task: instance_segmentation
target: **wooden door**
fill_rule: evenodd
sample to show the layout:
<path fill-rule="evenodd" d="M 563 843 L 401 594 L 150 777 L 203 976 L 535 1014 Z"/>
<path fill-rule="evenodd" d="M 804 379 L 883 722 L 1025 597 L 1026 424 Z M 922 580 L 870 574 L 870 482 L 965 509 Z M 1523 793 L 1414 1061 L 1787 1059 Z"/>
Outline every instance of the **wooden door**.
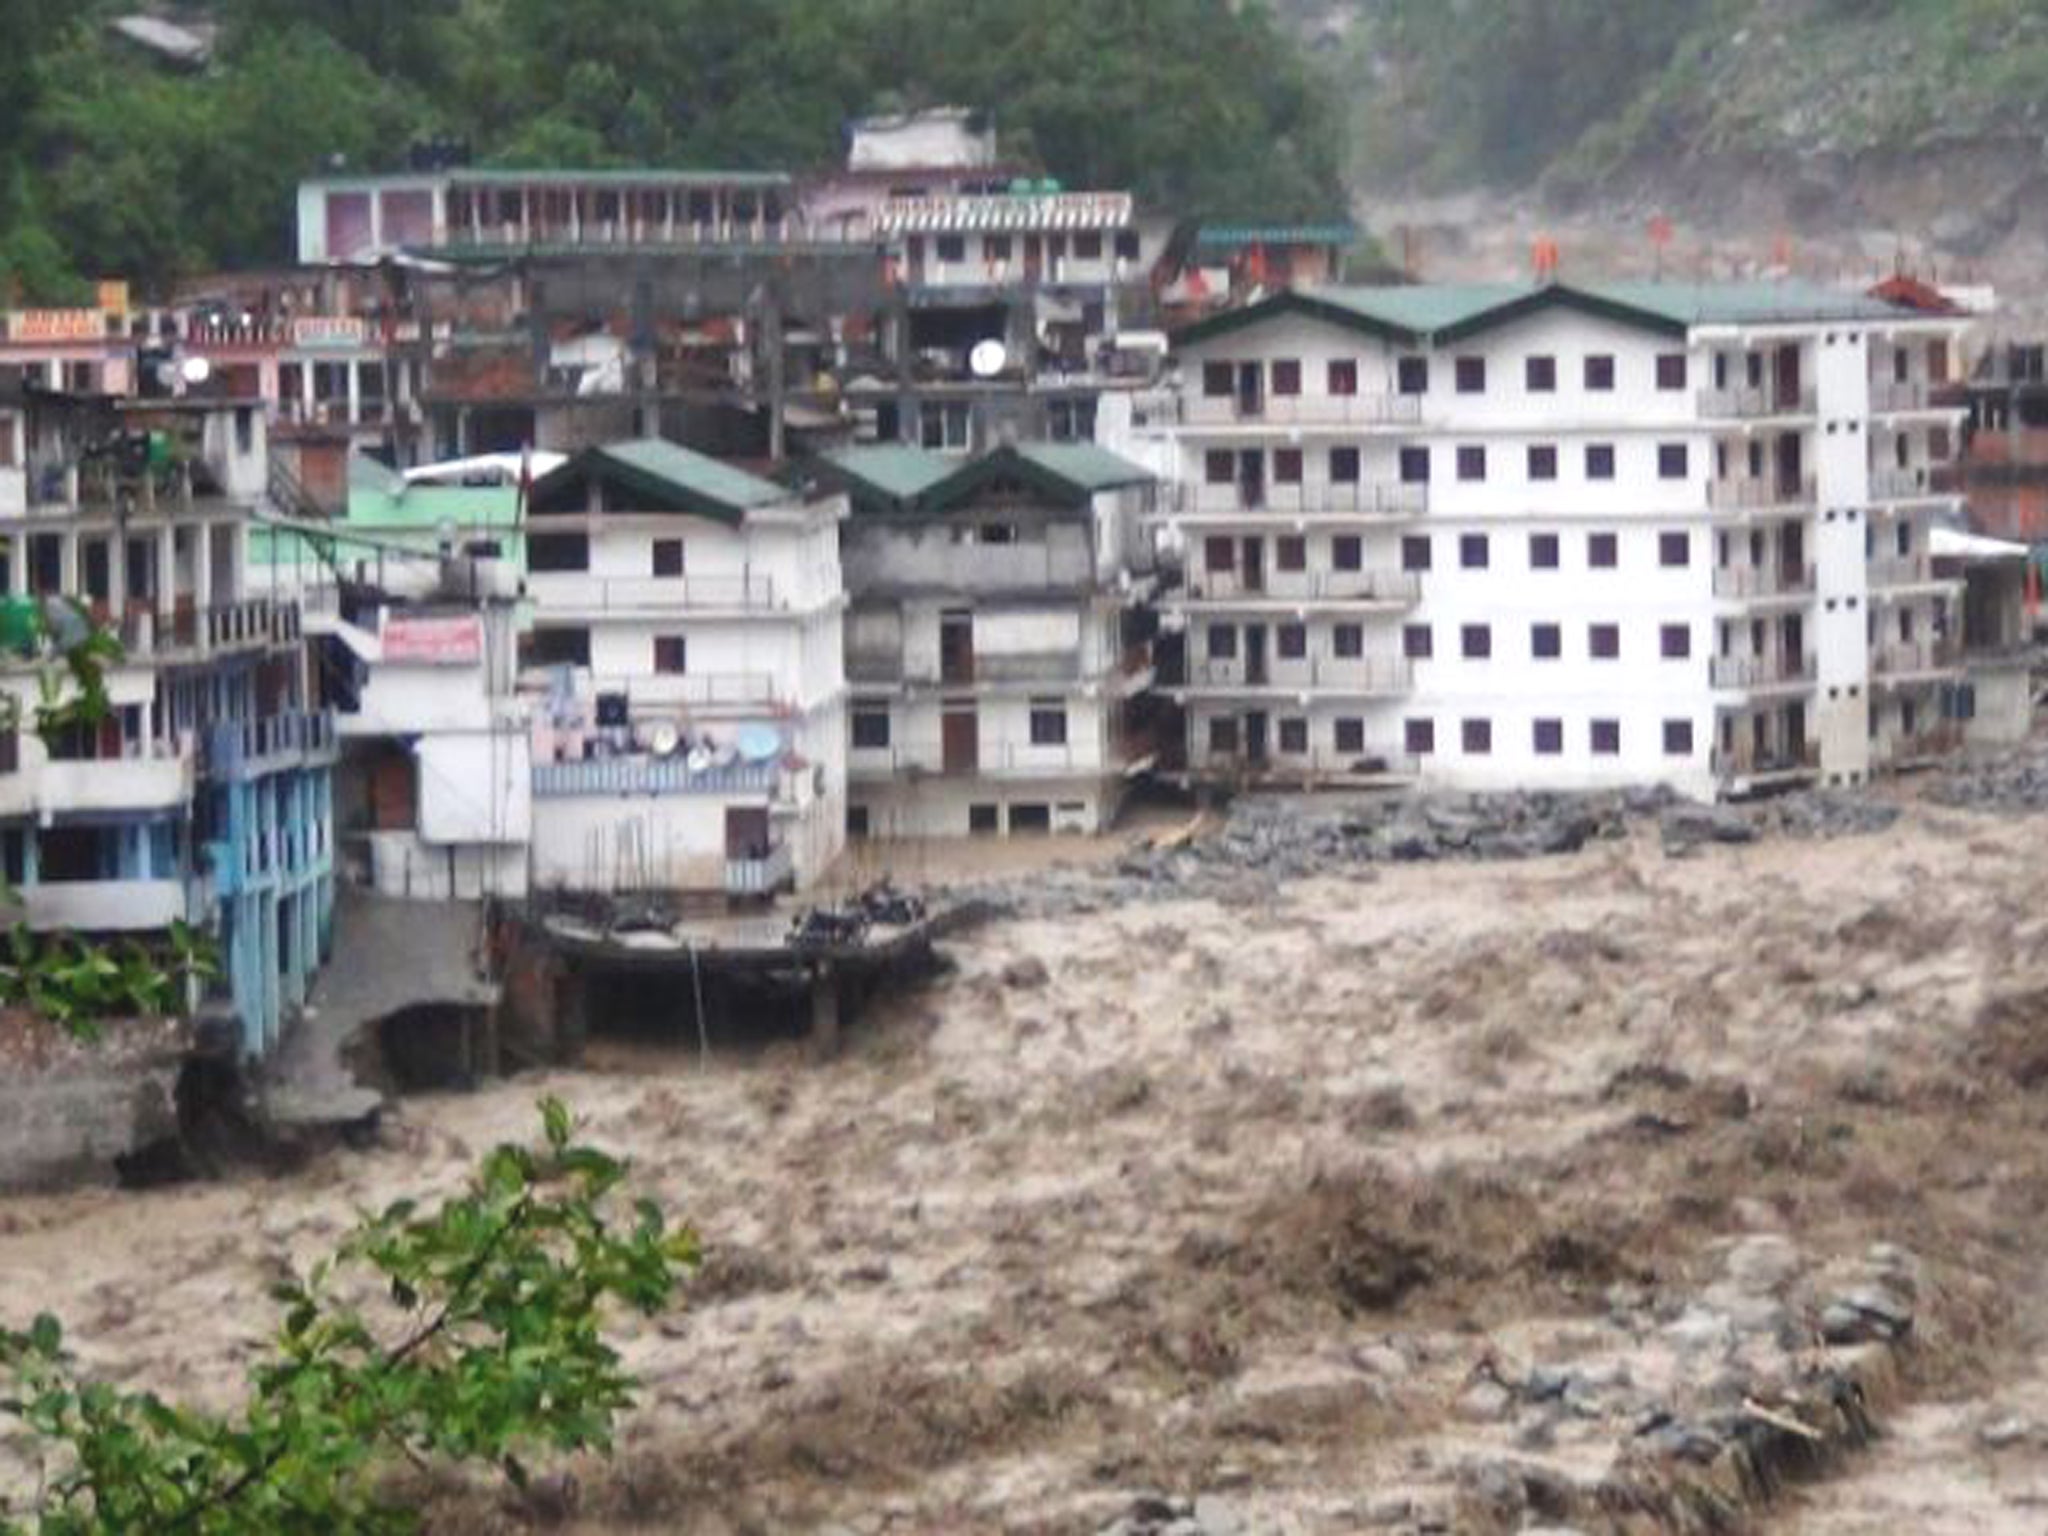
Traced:
<path fill-rule="evenodd" d="M 765 807 L 730 806 L 725 809 L 725 855 L 728 860 L 756 860 L 766 858 L 770 850 L 769 813 Z"/>
<path fill-rule="evenodd" d="M 972 774 L 978 771 L 978 722 L 975 709 L 970 706 L 947 706 L 942 715 L 942 771 L 947 774 Z"/>
<path fill-rule="evenodd" d="M 941 618 L 940 641 L 940 659 L 941 681 L 948 683 L 971 683 L 974 679 L 973 617 L 970 612 L 957 611 L 943 614 Z"/>

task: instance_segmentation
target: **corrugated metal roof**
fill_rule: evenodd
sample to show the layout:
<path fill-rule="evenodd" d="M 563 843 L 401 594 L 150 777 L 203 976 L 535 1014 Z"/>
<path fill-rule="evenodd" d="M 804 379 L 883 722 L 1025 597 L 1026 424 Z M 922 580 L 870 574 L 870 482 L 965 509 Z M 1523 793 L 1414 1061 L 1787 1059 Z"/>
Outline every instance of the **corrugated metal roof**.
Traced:
<path fill-rule="evenodd" d="M 598 458 L 625 466 L 672 486 L 679 491 L 740 510 L 771 504 L 789 499 L 789 494 L 783 487 L 712 457 L 662 439 L 644 438 L 600 446 L 591 450 Z"/>
<path fill-rule="evenodd" d="M 793 184 L 790 173 L 777 171 L 693 170 L 655 168 L 541 169 L 481 167 L 462 167 L 446 172 L 452 184 L 494 185 L 575 184 L 628 186 L 737 187 L 785 187 Z"/>
<path fill-rule="evenodd" d="M 876 228 L 886 233 L 1051 231 L 1118 229 L 1131 224 L 1135 206 L 1129 192 L 1074 192 L 1030 195 L 996 194 L 894 199 L 884 204 L 875 219 Z"/>
<path fill-rule="evenodd" d="M 908 504 L 955 469 L 958 461 L 905 444 L 851 446 L 823 454 L 824 460 L 846 477 L 863 483 L 884 497 Z"/>
<path fill-rule="evenodd" d="M 1871 320 L 1901 317 L 1901 308 L 1863 293 L 1794 280 L 1713 283 L 1646 281 L 1571 285 L 1619 304 L 1653 312 L 1685 325 Z"/>
<path fill-rule="evenodd" d="M 1196 231 L 1194 242 L 1197 247 L 1236 248 L 1253 245 L 1269 245 L 1350 244 L 1358 235 L 1356 227 L 1347 223 L 1252 226 L 1202 226 Z"/>
<path fill-rule="evenodd" d="M 1156 476 L 1137 464 L 1093 443 L 1044 443 L 1019 443 L 1014 450 L 1021 457 L 1078 487 L 1092 492 L 1151 481 Z"/>

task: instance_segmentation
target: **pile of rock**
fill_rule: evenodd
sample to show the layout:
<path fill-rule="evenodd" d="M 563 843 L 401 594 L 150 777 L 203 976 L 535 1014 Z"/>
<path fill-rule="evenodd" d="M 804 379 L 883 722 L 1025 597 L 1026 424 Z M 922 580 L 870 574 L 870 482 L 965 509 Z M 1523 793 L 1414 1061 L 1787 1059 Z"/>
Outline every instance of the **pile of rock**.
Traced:
<path fill-rule="evenodd" d="M 2048 811 L 2048 740 L 2034 739 L 1995 754 L 1952 759 L 1943 766 L 1925 789 L 1928 800 L 1958 808 L 2029 814 Z"/>

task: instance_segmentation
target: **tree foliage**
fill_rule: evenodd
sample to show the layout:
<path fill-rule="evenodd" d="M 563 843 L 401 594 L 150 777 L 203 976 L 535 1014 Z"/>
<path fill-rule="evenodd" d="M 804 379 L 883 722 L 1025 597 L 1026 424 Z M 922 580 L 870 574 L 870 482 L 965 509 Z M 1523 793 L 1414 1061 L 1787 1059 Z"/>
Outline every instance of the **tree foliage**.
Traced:
<path fill-rule="evenodd" d="M 412 141 L 459 138 L 485 163 L 821 169 L 840 160 L 847 121 L 885 104 L 959 103 L 992 111 L 1007 145 L 1073 186 L 1128 186 L 1171 211 L 1244 220 L 1330 216 L 1343 212 L 1337 115 L 1291 43 L 1260 5 L 1210 0 L 977 0 L 322 0 L 215 0 L 224 40 L 215 62 L 200 74 L 177 73 L 106 31 L 115 0 L 12 0 L 40 13 L 44 25 L 15 30 L 0 70 L 0 274 L 40 298 L 90 275 L 127 275 L 151 287 L 202 269 L 285 260 L 296 179 L 337 161 L 362 169 L 394 169 Z"/>
<path fill-rule="evenodd" d="M 608 1309 L 621 1305 L 652 1314 L 670 1303 L 681 1271 L 697 1262 L 696 1238 L 644 1199 L 618 1212 L 624 1165 L 577 1139 L 566 1108 L 545 1100 L 540 1146 L 502 1145 L 487 1155 L 468 1190 L 429 1212 L 403 1200 L 366 1219 L 335 1256 L 273 1289 L 284 1318 L 269 1353 L 254 1366 L 243 1405 L 219 1415 L 94 1380 L 80 1373 L 56 1319 L 42 1315 L 24 1330 L 0 1333 L 0 1414 L 15 1420 L 40 1460 L 41 1494 L 32 1508 L 11 1512 L 0 1503 L 0 1536 L 273 1536 L 277 1532 L 378 1533 L 411 1531 L 416 1522 L 382 1477 L 399 1461 L 491 1465 L 523 1482 L 529 1456 L 609 1447 L 617 1416 L 632 1405 L 635 1383 L 603 1331 Z M 353 1299 L 364 1288 L 380 1298 L 374 1307 Z"/>

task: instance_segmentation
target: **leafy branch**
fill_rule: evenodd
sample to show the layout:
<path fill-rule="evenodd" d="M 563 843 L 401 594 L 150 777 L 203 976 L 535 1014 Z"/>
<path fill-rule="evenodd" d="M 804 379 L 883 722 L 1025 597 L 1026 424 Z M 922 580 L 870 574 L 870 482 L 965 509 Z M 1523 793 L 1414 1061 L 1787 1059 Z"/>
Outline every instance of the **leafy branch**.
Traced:
<path fill-rule="evenodd" d="M 643 1198 L 617 1211 L 625 1165 L 577 1139 L 566 1107 L 544 1099 L 539 1146 L 501 1145 L 486 1156 L 465 1193 L 426 1213 L 404 1200 L 367 1219 L 333 1256 L 272 1289 L 285 1314 L 270 1354 L 253 1369 L 244 1405 L 220 1417 L 80 1377 L 55 1319 L 41 1315 L 24 1332 L 0 1332 L 0 1418 L 13 1418 L 33 1439 L 43 1492 L 35 1508 L 15 1513 L 0 1505 L 0 1536 L 254 1536 L 270 1532 L 399 1533 L 417 1528 L 412 1511 L 392 1501 L 382 1479 L 397 1461 L 493 1466 L 520 1483 L 531 1455 L 610 1449 L 616 1417 L 633 1405 L 636 1384 L 602 1330 L 607 1312 L 620 1304 L 650 1315 L 669 1305 L 681 1272 L 698 1262 L 697 1238 Z M 384 1300 L 374 1316 L 343 1292 L 369 1290 Z"/>

